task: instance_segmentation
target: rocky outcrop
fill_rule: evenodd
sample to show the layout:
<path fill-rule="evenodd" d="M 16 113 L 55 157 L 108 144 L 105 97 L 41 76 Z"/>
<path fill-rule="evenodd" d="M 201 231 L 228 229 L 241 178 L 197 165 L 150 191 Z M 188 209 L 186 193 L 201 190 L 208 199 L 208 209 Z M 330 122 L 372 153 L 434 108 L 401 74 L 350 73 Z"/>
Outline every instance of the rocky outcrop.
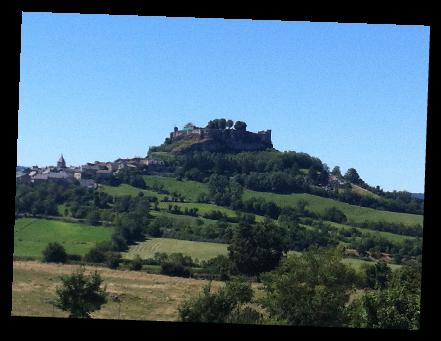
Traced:
<path fill-rule="evenodd" d="M 269 130 L 257 133 L 228 129 L 223 130 L 219 129 L 204 129 L 203 131 L 192 135 L 192 133 L 174 138 L 172 142 L 182 142 L 172 151 L 175 153 L 182 153 L 190 151 L 202 150 L 215 152 L 242 151 L 256 151 L 265 150 L 273 147 L 271 140 L 271 131 Z"/>

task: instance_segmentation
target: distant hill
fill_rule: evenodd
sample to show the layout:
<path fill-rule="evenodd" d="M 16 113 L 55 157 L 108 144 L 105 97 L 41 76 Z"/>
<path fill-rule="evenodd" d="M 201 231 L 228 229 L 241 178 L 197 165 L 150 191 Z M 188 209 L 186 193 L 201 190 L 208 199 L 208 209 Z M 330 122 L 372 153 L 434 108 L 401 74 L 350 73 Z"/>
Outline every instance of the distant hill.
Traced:
<path fill-rule="evenodd" d="M 17 172 L 25 170 L 27 167 L 23 166 L 16 166 L 16 170 Z"/>

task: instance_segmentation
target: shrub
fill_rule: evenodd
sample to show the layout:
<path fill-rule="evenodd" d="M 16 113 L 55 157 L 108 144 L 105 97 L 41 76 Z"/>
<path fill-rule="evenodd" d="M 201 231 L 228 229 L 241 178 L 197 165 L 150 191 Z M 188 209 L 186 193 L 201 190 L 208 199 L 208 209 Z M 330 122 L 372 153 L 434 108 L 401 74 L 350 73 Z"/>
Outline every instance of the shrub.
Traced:
<path fill-rule="evenodd" d="M 142 268 L 143 262 L 139 255 L 136 255 L 134 259 L 130 262 L 129 267 L 130 270 L 135 271 L 140 271 Z"/>
<path fill-rule="evenodd" d="M 52 243 L 49 243 L 43 252 L 43 261 L 46 262 L 62 263 L 66 263 L 67 259 L 67 255 L 64 247 L 60 244 L 56 242 Z"/>
<path fill-rule="evenodd" d="M 67 254 L 67 261 L 81 261 L 82 257 L 80 255 L 74 254 Z"/>
<path fill-rule="evenodd" d="M 225 287 L 215 293 L 211 292 L 211 282 L 204 288 L 202 294 L 191 298 L 183 303 L 178 309 L 181 320 L 185 322 L 213 322 L 217 323 L 234 322 L 247 318 L 243 315 L 236 312 L 242 305 L 250 302 L 253 296 L 253 291 L 250 283 L 242 281 L 235 281 L 233 282 L 227 282 Z M 256 319 L 255 314 L 249 314 L 255 316 L 248 316 Z"/>
<path fill-rule="evenodd" d="M 106 256 L 105 251 L 100 248 L 99 246 L 95 246 L 94 248 L 90 249 L 88 253 L 85 254 L 84 259 L 85 262 L 96 263 L 104 263 L 106 260 Z"/>
<path fill-rule="evenodd" d="M 106 255 L 106 264 L 109 268 L 114 269 L 118 268 L 122 257 L 121 258 L 121 254 L 117 252 L 107 252 Z"/>
<path fill-rule="evenodd" d="M 330 207 L 332 208 L 327 208 L 322 216 L 324 218 L 323 219 L 338 223 L 345 223 L 347 220 L 347 218 L 345 214 L 340 210 L 335 207 Z"/>
<path fill-rule="evenodd" d="M 161 264 L 161 269 L 160 273 L 165 275 L 183 277 L 190 277 L 191 273 L 189 269 L 181 264 L 177 263 L 170 262 L 166 262 Z"/>

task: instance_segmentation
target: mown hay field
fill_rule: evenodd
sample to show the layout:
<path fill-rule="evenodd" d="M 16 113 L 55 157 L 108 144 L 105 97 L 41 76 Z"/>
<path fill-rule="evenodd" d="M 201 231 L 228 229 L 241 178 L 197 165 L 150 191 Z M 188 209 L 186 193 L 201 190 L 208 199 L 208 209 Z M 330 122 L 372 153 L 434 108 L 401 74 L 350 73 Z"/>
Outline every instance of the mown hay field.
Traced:
<path fill-rule="evenodd" d="M 153 258 L 156 252 L 161 252 L 169 254 L 174 253 L 181 253 L 185 255 L 190 256 L 194 259 L 207 260 L 215 257 L 219 255 L 227 255 L 227 244 L 181 240 L 169 238 L 152 238 L 137 244 L 130 247 L 128 252 L 123 254 L 125 258 L 132 259 L 137 255 L 144 259 Z"/>

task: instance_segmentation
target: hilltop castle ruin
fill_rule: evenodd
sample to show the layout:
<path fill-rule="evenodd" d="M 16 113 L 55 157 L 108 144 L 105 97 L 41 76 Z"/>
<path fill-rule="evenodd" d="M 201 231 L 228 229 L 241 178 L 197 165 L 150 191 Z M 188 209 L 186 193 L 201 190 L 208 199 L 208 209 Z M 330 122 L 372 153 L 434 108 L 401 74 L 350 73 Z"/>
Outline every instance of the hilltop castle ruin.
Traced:
<path fill-rule="evenodd" d="M 176 150 L 178 152 L 193 150 L 224 151 L 230 150 L 233 151 L 247 151 L 264 150 L 273 147 L 271 139 L 271 130 L 259 131 L 256 133 L 247 131 L 244 129 L 239 130 L 228 128 L 222 129 L 218 128 L 198 127 L 191 123 L 187 123 L 180 131 L 176 126 L 165 142 L 169 144 L 180 141 L 187 141 L 187 143 Z"/>

